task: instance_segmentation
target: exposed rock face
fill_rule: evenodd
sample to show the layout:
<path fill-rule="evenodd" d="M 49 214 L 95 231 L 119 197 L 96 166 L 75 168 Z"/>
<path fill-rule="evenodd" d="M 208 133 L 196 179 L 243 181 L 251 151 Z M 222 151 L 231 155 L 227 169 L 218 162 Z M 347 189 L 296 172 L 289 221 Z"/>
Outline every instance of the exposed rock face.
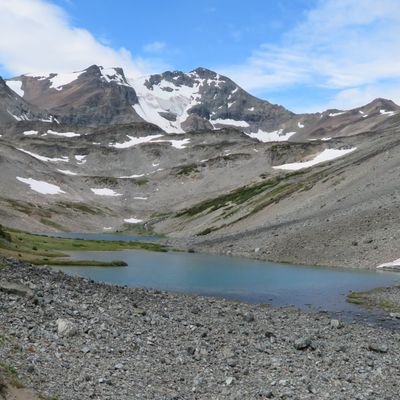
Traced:
<path fill-rule="evenodd" d="M 24 99 L 57 115 L 61 123 L 68 124 L 76 124 L 82 126 L 94 126 L 143 121 L 131 107 L 137 103 L 136 93 L 128 84 L 121 68 L 114 68 L 106 69 L 94 65 L 83 71 L 67 74 L 58 74 L 54 73 L 43 77 L 24 75 L 12 79 L 12 81 L 21 81 L 24 94 Z"/>
<path fill-rule="evenodd" d="M 19 121 L 23 121 L 46 120 L 51 121 L 54 119 L 45 111 L 40 110 L 23 99 L 15 92 L 9 88 L 4 80 L 0 76 L 0 126 L 10 125 L 15 124 Z"/>

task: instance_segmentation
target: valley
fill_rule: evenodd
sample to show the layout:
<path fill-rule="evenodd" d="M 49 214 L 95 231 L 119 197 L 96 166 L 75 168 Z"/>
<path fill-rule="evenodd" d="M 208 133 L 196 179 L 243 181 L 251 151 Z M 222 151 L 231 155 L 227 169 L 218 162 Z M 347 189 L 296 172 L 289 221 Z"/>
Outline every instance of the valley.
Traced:
<path fill-rule="evenodd" d="M 0 355 L 0 389 L 27 397 L 35 395 L 21 387 L 26 383 L 44 398 L 77 398 L 112 398 L 116 385 L 120 398 L 131 398 L 132 389 L 141 398 L 192 398 L 193 392 L 201 398 L 286 398 L 295 392 L 302 398 L 330 398 L 330 392 L 345 391 L 352 399 L 359 394 L 391 398 L 398 391 L 395 372 L 397 367 L 398 289 L 398 274 L 376 270 L 376 266 L 398 260 L 400 203 L 396 184 L 400 172 L 399 105 L 381 98 L 354 110 L 329 110 L 313 114 L 298 114 L 251 96 L 229 79 L 202 67 L 189 73 L 169 72 L 131 81 L 122 70 L 93 66 L 76 74 L 23 75 L 0 83 L 0 220 L 3 227 L 0 242 L 0 298 L 9 305 L 1 318 Z M 378 371 L 384 371 L 390 385 L 382 385 Z M 292 265 L 272 264 L 265 261 L 284 262 Z M 266 364 L 265 353 L 273 358 Z"/>
<path fill-rule="evenodd" d="M 1 93 L 0 182 L 0 214 L 3 225 L 31 232 L 126 232 L 166 236 L 168 243 L 176 248 L 303 264 L 370 268 L 397 259 L 399 201 L 396 191 L 396 179 L 400 167 L 397 155 L 399 124 L 399 106 L 389 100 L 379 99 L 353 110 L 329 110 L 314 114 L 295 114 L 282 107 L 251 96 L 228 78 L 201 67 L 189 73 L 169 72 L 134 80 L 127 78 L 121 68 L 105 68 L 94 65 L 78 73 L 40 76 L 24 75 L 2 82 Z"/>

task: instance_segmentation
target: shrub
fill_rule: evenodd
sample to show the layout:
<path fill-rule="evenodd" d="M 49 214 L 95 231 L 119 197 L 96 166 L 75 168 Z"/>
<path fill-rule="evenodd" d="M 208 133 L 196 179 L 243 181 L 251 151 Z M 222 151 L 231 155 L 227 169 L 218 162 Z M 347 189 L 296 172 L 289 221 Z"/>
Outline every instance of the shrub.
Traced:
<path fill-rule="evenodd" d="M 11 236 L 8 232 L 5 231 L 3 226 L 1 224 L 0 227 L 0 238 L 6 239 L 5 240 L 10 242 L 12 241 Z"/>

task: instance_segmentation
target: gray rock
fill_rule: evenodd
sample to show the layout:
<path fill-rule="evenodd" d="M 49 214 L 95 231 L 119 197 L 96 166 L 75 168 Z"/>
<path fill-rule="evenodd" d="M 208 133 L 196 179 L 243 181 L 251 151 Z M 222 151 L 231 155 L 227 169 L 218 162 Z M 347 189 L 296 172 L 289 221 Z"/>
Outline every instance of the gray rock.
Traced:
<path fill-rule="evenodd" d="M 387 353 L 388 351 L 388 346 L 384 344 L 380 343 L 369 343 L 368 347 L 370 351 L 371 351 L 379 353 Z"/>
<path fill-rule="evenodd" d="M 330 322 L 330 326 L 333 328 L 337 329 L 342 327 L 342 323 L 338 320 L 336 319 L 332 319 Z"/>
<path fill-rule="evenodd" d="M 77 329 L 75 325 L 72 321 L 65 319 L 61 319 L 56 320 L 57 326 L 57 332 L 60 337 L 71 337 L 76 335 L 77 333 Z"/>
<path fill-rule="evenodd" d="M 0 281 L 0 291 L 4 292 L 8 294 L 13 294 L 24 297 L 32 297 L 34 296 L 34 292 L 27 286 L 20 284 L 12 282 Z"/>
<path fill-rule="evenodd" d="M 309 338 L 299 338 L 295 340 L 294 345 L 295 349 L 300 350 L 305 350 L 309 348 L 312 348 L 312 340 Z"/>

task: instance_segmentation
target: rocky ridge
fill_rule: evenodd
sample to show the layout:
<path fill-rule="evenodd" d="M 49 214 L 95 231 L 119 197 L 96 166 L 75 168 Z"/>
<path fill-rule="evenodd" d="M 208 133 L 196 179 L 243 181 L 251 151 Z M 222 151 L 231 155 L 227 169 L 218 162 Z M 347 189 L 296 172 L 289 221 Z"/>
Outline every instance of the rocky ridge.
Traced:
<path fill-rule="evenodd" d="M 5 266 L 0 269 L 0 302 L 2 309 L 0 316 L 0 358 L 18 371 L 18 378 L 48 398 L 79 399 L 267 399 L 271 398 L 292 399 L 359 399 L 396 399 L 399 391 L 399 332 L 381 328 L 331 320 L 326 315 L 309 313 L 287 308 L 280 309 L 236 303 L 214 298 L 195 297 L 158 291 L 133 289 L 105 285 L 46 269 L 40 269 L 5 259 Z"/>

